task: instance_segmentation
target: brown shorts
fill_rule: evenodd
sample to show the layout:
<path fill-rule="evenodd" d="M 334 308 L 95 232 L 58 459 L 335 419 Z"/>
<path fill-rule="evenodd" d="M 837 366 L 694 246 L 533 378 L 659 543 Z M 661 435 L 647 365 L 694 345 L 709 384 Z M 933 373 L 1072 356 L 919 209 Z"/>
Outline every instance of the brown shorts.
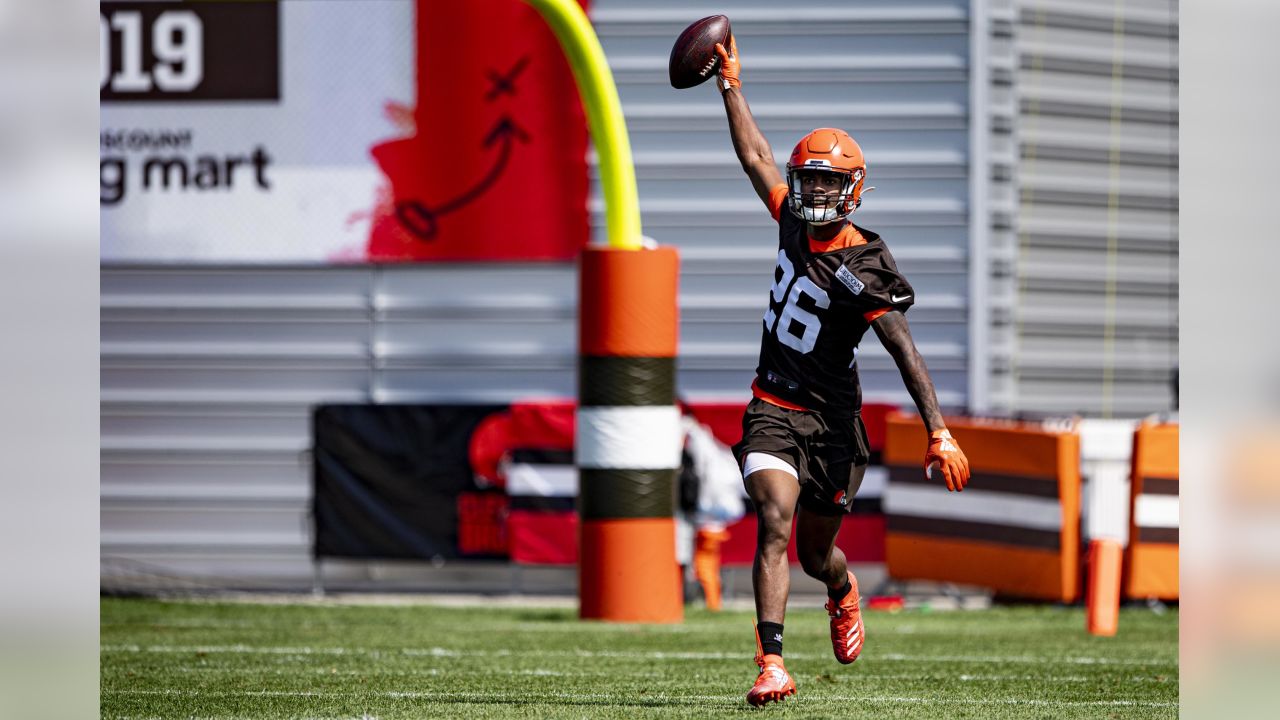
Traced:
<path fill-rule="evenodd" d="M 741 469 L 748 453 L 759 452 L 783 459 L 796 469 L 801 487 L 799 505 L 809 512 L 831 516 L 849 512 L 852 501 L 849 490 L 855 468 L 866 465 L 870 458 L 869 442 L 860 415 L 848 419 L 828 421 L 821 413 L 785 409 L 756 398 L 749 403 L 743 417 L 743 439 L 732 448 Z"/>

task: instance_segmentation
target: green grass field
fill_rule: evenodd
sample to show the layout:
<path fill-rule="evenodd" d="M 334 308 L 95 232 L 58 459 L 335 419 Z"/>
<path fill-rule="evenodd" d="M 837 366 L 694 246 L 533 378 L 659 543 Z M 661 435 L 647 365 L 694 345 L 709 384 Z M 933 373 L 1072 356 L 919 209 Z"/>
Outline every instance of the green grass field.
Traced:
<path fill-rule="evenodd" d="M 298 605 L 103 599 L 101 613 L 101 705 L 103 718 L 683 718 L 746 717 L 760 713 L 791 717 L 941 718 L 1176 718 L 1178 710 L 1177 611 L 1158 615 L 1143 609 L 1124 610 L 1117 638 L 1090 638 L 1080 608 L 1000 607 L 986 611 L 867 613 L 867 648 L 856 664 L 841 667 L 831 656 L 825 612 L 791 605 L 784 656 L 800 690 L 796 698 L 758 711 L 743 701 L 756 673 L 750 613 L 690 611 L 683 625 L 649 627 L 580 622 L 571 609 L 302 604 Z"/>

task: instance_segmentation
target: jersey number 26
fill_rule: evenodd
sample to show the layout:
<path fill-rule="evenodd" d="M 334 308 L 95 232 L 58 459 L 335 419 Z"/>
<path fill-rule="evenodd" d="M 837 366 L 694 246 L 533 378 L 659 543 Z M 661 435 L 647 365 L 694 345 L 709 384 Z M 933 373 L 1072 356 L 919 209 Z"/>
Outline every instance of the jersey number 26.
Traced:
<path fill-rule="evenodd" d="M 797 277 L 793 266 L 785 251 L 779 249 L 775 281 L 771 293 L 772 300 L 764 316 L 764 327 L 766 332 L 772 332 L 781 343 L 803 354 L 811 353 L 816 343 L 821 327 L 821 319 L 815 314 L 798 306 L 801 295 L 807 295 L 818 309 L 827 309 L 830 305 L 830 300 L 826 292 L 813 283 L 807 276 Z M 782 303 L 786 300 L 780 315 L 774 312 L 774 303 Z M 798 325 L 801 332 L 797 335 L 793 330 Z"/>

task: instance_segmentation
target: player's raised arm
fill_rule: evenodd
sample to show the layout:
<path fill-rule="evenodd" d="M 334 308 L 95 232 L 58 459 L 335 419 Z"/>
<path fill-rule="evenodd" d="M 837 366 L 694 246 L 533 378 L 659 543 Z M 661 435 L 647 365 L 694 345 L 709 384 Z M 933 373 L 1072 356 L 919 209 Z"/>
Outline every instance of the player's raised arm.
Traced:
<path fill-rule="evenodd" d="M 768 205 L 771 188 L 784 183 L 773 158 L 773 152 L 767 140 L 756 124 L 746 100 L 741 91 L 740 68 L 735 38 L 730 34 L 728 50 L 717 42 L 715 49 L 721 60 L 717 85 L 721 92 L 729 122 L 734 149 L 758 196 Z"/>
<path fill-rule="evenodd" d="M 930 439 L 925 459 L 926 474 L 930 473 L 930 466 L 937 465 L 949 490 L 962 491 L 970 476 L 968 460 L 945 426 L 938 404 L 934 387 L 926 366 L 913 341 L 905 315 L 897 310 L 891 310 L 872 321 L 872 326 L 883 345 L 893 358 L 925 424 Z"/>

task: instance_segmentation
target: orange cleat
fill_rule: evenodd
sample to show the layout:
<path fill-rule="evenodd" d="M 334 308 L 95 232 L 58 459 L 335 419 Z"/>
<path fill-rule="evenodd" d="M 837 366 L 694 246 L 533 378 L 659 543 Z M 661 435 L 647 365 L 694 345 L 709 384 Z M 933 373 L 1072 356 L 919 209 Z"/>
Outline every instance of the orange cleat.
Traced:
<path fill-rule="evenodd" d="M 796 689 L 794 682 L 785 668 L 781 655 L 765 655 L 760 659 L 761 667 L 760 672 L 752 688 L 747 695 L 747 702 L 754 706 L 762 706 L 768 703 L 781 701 L 786 697 L 795 695 Z"/>
<path fill-rule="evenodd" d="M 865 628 L 862 621 L 859 605 L 859 593 L 856 579 L 851 571 L 848 576 L 852 589 L 838 604 L 829 598 L 825 606 L 830 618 L 830 631 L 835 657 L 842 665 L 854 662 L 860 654 L 865 637 Z"/>

